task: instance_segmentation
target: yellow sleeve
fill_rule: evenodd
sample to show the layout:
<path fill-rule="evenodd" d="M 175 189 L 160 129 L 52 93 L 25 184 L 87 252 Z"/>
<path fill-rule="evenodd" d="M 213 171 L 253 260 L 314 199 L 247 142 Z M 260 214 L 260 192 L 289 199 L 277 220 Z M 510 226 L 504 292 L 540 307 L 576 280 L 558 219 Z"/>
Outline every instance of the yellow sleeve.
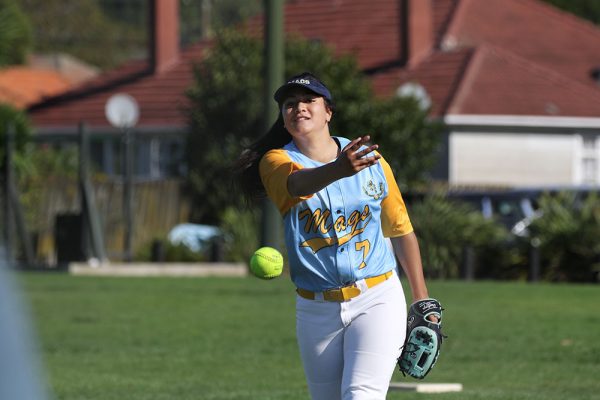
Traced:
<path fill-rule="evenodd" d="M 382 157 L 379 161 L 383 169 L 386 179 L 388 187 L 388 193 L 381 203 L 381 218 L 382 230 L 385 237 L 393 237 L 402 236 L 407 234 L 413 232 L 413 228 L 409 218 L 407 210 L 391 168 Z"/>
<path fill-rule="evenodd" d="M 292 161 L 285 150 L 281 149 L 274 149 L 267 152 L 262 158 L 259 164 L 259 171 L 262 182 L 267 194 L 279 210 L 283 216 L 296 204 L 313 196 L 312 195 L 301 197 L 292 197 L 288 191 L 287 182 L 289 176 L 293 173 L 303 168 L 302 165 Z"/>

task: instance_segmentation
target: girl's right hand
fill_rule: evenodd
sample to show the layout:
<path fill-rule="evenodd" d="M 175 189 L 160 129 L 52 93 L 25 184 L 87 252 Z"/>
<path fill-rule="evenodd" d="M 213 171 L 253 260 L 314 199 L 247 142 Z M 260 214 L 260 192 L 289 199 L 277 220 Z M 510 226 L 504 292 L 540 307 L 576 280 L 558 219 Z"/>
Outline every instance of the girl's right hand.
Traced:
<path fill-rule="evenodd" d="M 378 161 L 381 157 L 381 155 L 377 153 L 372 156 L 367 157 L 368 154 L 378 149 L 378 145 L 376 144 L 368 146 L 361 150 L 361 147 L 370 140 L 370 136 L 359 137 L 353 140 L 343 148 L 335 162 L 336 165 L 340 170 L 341 175 L 345 177 L 354 175 L 362 170 L 378 163 Z"/>

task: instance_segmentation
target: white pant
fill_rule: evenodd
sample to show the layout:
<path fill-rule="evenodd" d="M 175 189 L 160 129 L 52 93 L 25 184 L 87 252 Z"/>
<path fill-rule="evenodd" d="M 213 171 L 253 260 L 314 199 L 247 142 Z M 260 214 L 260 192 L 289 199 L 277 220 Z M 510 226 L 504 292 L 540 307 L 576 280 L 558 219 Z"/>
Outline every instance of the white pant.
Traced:
<path fill-rule="evenodd" d="M 406 305 L 403 290 L 398 278 L 395 274 L 387 280 L 369 289 L 357 297 L 343 303 L 304 299 L 298 295 L 296 300 L 297 337 L 309 390 L 313 400 L 384 400 L 403 344 L 406 332 Z"/>

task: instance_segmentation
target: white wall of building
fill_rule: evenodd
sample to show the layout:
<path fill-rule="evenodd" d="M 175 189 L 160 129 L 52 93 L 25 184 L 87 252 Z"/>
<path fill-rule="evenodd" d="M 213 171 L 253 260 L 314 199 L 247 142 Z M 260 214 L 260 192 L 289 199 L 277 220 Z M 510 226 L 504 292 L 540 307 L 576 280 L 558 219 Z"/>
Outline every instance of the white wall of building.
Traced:
<path fill-rule="evenodd" d="M 449 175 L 451 184 L 496 184 L 516 186 L 533 186 L 566 185 L 575 183 L 576 177 L 576 154 L 578 142 L 574 136 L 560 135 L 545 135 L 502 133 L 467 133 L 453 132 L 450 137 L 450 166 Z"/>
<path fill-rule="evenodd" d="M 448 157 L 448 173 L 449 183 L 453 185 L 504 185 L 513 187 L 568 186 L 587 185 L 600 186 L 600 119 L 533 117 L 513 117 L 455 116 L 446 120 L 450 127 Z"/>

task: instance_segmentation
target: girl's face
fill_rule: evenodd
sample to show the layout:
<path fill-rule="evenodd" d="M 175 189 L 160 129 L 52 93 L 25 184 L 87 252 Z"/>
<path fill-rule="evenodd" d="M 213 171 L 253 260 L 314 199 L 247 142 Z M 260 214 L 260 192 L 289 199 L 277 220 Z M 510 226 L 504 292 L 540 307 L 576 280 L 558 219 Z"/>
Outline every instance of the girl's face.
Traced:
<path fill-rule="evenodd" d="M 312 92 L 302 88 L 292 89 L 280 106 L 286 128 L 292 136 L 302 136 L 313 133 L 323 131 L 328 132 L 328 124 L 332 116 L 332 112 L 325 102 L 324 98 Z"/>

